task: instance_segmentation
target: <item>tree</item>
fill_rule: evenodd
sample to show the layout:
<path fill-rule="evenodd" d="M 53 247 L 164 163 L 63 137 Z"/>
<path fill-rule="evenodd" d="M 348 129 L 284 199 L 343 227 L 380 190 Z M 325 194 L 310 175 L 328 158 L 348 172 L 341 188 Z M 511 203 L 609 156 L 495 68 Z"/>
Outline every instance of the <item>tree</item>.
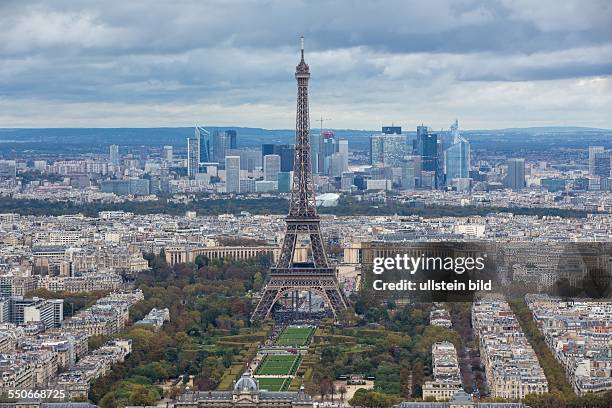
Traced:
<path fill-rule="evenodd" d="M 332 394 L 333 396 L 333 385 L 332 381 L 328 378 L 326 378 L 322 380 L 320 384 L 319 391 L 322 400 L 324 400 L 326 396 Z"/>
<path fill-rule="evenodd" d="M 195 260 L 195 263 L 198 269 L 199 269 L 205 266 L 208 266 L 209 262 L 209 260 L 206 256 L 202 255 L 198 255 Z"/>
<path fill-rule="evenodd" d="M 344 396 L 346 395 L 347 391 L 347 389 L 345 385 L 343 384 L 339 386 L 338 391 L 340 394 L 341 403 L 342 402 L 344 402 Z"/>
<path fill-rule="evenodd" d="M 259 291 L 263 286 L 264 281 L 262 273 L 258 271 L 258 272 L 255 273 L 253 281 L 253 288 L 255 291 Z"/>
<path fill-rule="evenodd" d="M 129 401 L 131 405 L 150 405 L 154 404 L 156 400 L 156 396 L 148 389 L 144 385 L 137 384 L 132 387 L 132 390 L 129 397 Z"/>
<path fill-rule="evenodd" d="M 424 376 L 423 372 L 424 366 L 421 360 L 417 360 L 413 366 L 412 375 L 412 397 L 421 397 L 422 393 L 422 385 L 424 381 Z"/>
<path fill-rule="evenodd" d="M 101 408 L 114 408 L 118 405 L 116 400 L 115 395 L 113 392 L 109 392 L 111 393 L 108 393 L 99 401 L 98 406 Z"/>

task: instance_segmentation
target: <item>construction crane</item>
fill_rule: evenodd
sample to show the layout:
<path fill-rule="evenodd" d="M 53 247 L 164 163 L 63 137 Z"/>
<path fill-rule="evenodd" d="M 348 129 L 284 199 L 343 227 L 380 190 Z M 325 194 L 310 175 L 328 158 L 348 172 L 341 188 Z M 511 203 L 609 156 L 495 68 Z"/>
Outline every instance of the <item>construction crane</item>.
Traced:
<path fill-rule="evenodd" d="M 326 121 L 332 120 L 329 118 L 323 118 L 323 116 L 320 117 L 320 118 L 316 120 L 316 121 L 320 123 L 320 132 L 323 133 L 323 123 Z"/>

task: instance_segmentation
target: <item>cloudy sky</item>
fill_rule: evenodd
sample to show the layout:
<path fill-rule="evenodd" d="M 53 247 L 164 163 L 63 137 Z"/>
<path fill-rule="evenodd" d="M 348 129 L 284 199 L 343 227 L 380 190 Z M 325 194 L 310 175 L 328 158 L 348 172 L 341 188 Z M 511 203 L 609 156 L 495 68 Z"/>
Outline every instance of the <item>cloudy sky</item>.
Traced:
<path fill-rule="evenodd" d="M 298 59 L 300 33 L 306 37 L 306 56 L 311 68 L 311 111 L 313 124 L 316 117 L 330 118 L 325 127 L 371 129 L 394 122 L 410 129 L 423 122 L 438 130 L 458 118 L 465 129 L 560 125 L 612 128 L 612 1 L 565 0 L 365 1 L 350 0 L 268 1 L 151 1 L 147 0 L 41 1 L 0 0 L 0 127 L 142 127 L 207 125 L 288 128 L 294 127 L 295 103 L 294 69 Z"/>

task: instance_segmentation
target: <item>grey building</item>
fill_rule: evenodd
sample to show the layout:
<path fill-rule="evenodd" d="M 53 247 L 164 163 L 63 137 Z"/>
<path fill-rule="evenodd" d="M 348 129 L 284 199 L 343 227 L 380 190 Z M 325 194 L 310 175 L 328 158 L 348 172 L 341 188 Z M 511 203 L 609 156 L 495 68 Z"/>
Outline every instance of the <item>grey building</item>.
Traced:
<path fill-rule="evenodd" d="M 278 181 L 278 174 L 281 170 L 281 156 L 273 154 L 264 156 L 263 170 L 264 174 L 264 180 L 269 181 Z"/>
<path fill-rule="evenodd" d="M 506 187 L 513 190 L 522 190 L 525 186 L 525 160 L 521 158 L 514 158 L 507 161 L 507 173 L 504 182 Z"/>
<path fill-rule="evenodd" d="M 226 156 L 225 159 L 226 185 L 226 193 L 236 193 L 240 191 L 240 156 Z"/>

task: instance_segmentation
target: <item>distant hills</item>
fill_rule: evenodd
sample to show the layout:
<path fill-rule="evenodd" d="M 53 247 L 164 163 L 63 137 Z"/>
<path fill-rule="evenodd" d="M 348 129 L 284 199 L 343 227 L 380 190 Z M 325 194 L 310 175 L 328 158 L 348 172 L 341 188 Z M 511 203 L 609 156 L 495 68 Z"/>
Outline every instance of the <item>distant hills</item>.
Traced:
<path fill-rule="evenodd" d="M 155 128 L 0 128 L 0 158 L 24 156 L 32 157 L 37 154 L 70 156 L 86 153 L 107 153 L 109 144 L 118 144 L 123 148 L 160 147 L 164 145 L 173 145 L 177 154 L 185 150 L 186 138 L 193 135 L 193 127 L 163 127 Z M 537 127 L 484 130 L 470 130 L 462 132 L 475 148 L 500 151 L 509 151 L 525 149 L 541 150 L 564 147 L 575 148 L 585 148 L 590 145 L 599 144 L 612 148 L 612 130 L 583 127 L 556 127 Z M 258 148 L 263 143 L 289 144 L 294 142 L 294 129 L 268 129 L 249 127 L 229 127 L 205 127 L 211 131 L 218 130 L 233 129 L 237 131 L 239 147 L 250 148 Z M 380 130 L 332 129 L 339 137 L 348 139 L 351 150 L 368 150 L 369 135 Z M 406 134 L 415 134 L 414 130 L 408 129 Z M 319 131 L 313 128 L 313 132 Z"/>

